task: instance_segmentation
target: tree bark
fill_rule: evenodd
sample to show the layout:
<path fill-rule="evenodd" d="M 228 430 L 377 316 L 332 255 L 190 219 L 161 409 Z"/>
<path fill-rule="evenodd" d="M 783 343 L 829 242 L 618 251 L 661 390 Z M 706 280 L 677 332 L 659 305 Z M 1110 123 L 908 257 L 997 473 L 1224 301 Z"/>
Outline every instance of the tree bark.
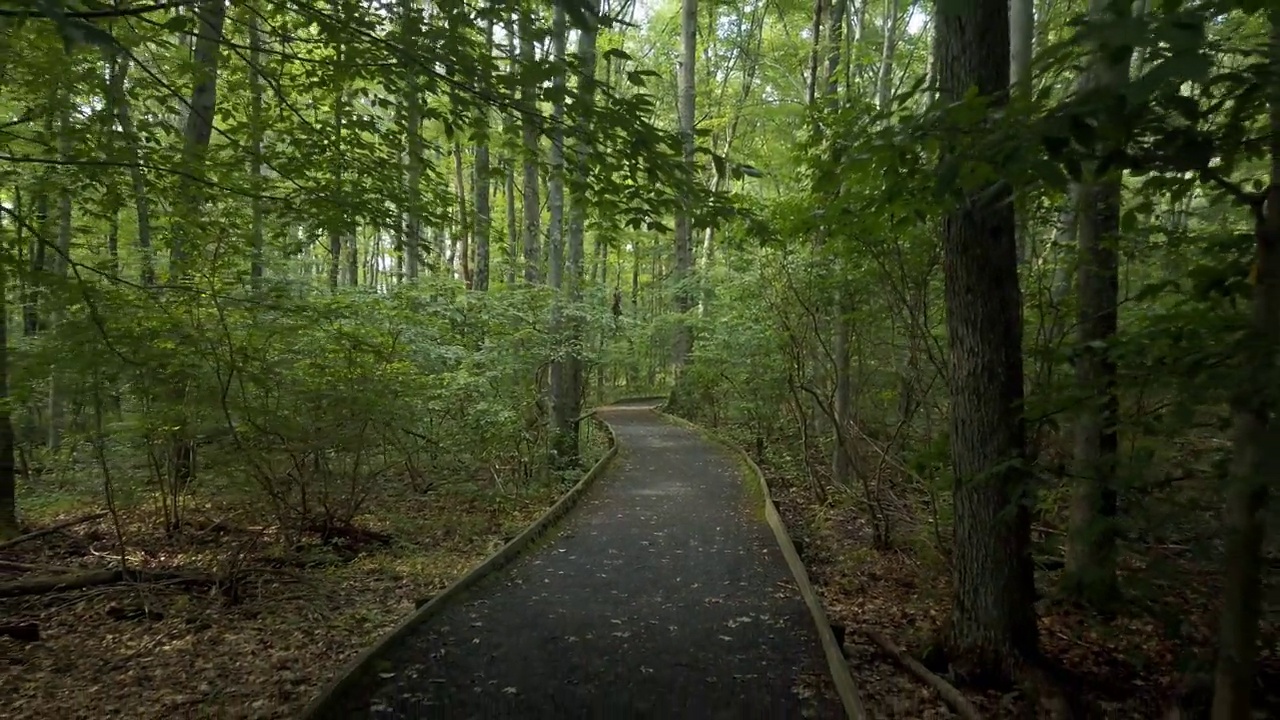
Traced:
<path fill-rule="evenodd" d="M 590 142 L 596 83 L 595 76 L 597 57 L 596 48 L 599 23 L 599 0 L 587 0 L 584 8 L 588 25 L 580 29 L 576 51 L 579 67 L 577 82 L 578 98 L 577 113 L 570 153 L 573 180 L 570 193 L 567 230 L 568 260 L 565 279 L 565 295 L 571 304 L 580 304 L 584 260 L 585 222 L 588 208 L 589 158 L 592 150 Z M 585 390 L 583 353 L 585 341 L 583 326 L 574 316 L 568 324 L 568 351 L 562 380 L 564 393 L 562 402 L 569 421 L 564 449 L 566 465 L 575 467 L 580 460 L 579 437 L 579 422 Z M 602 281 L 607 284 L 607 269 L 602 274 Z"/>
<path fill-rule="evenodd" d="M 944 279 L 950 358 L 951 447 L 954 478 L 954 543 L 951 613 L 947 643 L 953 666 L 963 676 L 975 678 L 1009 678 L 1024 661 L 1037 656 L 1038 646 L 1030 536 L 1028 473 L 1024 463 L 1023 371 L 1020 293 L 1017 274 L 1014 218 L 1007 190 L 970 193 L 943 218 Z M 983 98 L 997 102 L 1010 83 L 1008 0 L 938 0 L 935 7 L 941 100 L 959 103 L 972 88 Z"/>
<path fill-rule="evenodd" d="M 680 386 L 685 366 L 693 346 L 693 336 L 687 315 L 694 305 L 693 292 L 690 283 L 693 266 L 692 247 L 692 200 L 687 195 L 680 198 L 675 218 L 675 265 L 673 275 L 675 303 L 677 318 L 673 349 L 673 363 L 676 375 L 676 388 L 672 394 L 672 407 L 678 409 L 682 404 Z M 678 82 L 677 115 L 685 170 L 691 182 L 695 172 L 694 158 L 695 146 L 694 130 L 696 93 L 695 85 L 698 0 L 681 0 L 681 33 L 680 60 L 678 66 Z"/>
<path fill-rule="evenodd" d="M 1077 386 L 1085 400 L 1076 415 L 1073 469 L 1074 483 L 1062 589 L 1070 596 L 1098 608 L 1106 609 L 1118 599 L 1119 589 L 1116 575 L 1117 431 L 1119 403 L 1116 385 L 1116 367 L 1108 346 L 1116 334 L 1119 272 L 1117 249 L 1120 233 L 1122 174 L 1116 170 L 1099 177 L 1091 165 L 1088 180 L 1077 187 L 1077 232 L 1078 252 L 1077 275 L 1079 352 L 1075 364 Z M 1081 90 L 1109 95 L 1122 92 L 1128 81 L 1130 54 L 1107 47 L 1096 47 Z M 1129 10 L 1128 0 L 1092 0 L 1090 11 L 1097 21 L 1126 16 Z M 1101 145 L 1094 150 L 1101 156 L 1112 149 Z"/>
<path fill-rule="evenodd" d="M 421 101 L 417 78 L 417 69 L 414 65 L 421 33 L 421 13 L 414 0 L 402 0 L 401 4 L 403 43 L 406 49 L 402 60 L 405 85 L 405 93 L 406 171 L 406 223 L 402 252 L 404 260 L 403 280 L 414 283 L 419 279 L 422 238 L 421 183 L 423 168 L 423 144 L 421 134 Z"/>
<path fill-rule="evenodd" d="M 261 197 L 265 188 L 263 172 L 263 147 L 264 131 L 263 120 L 262 41 L 257 8 L 250 8 L 248 26 L 250 50 L 249 59 L 250 121 L 251 140 L 250 153 L 250 171 L 254 192 L 251 202 L 251 238 L 250 283 L 255 290 L 260 288 L 263 272 L 265 234 L 264 227 L 264 212 Z"/>
<path fill-rule="evenodd" d="M 532 10 L 522 9 L 519 15 L 519 32 L 521 71 L 522 77 L 521 104 L 526 113 L 522 116 L 523 174 L 523 243 L 524 281 L 530 285 L 542 282 L 541 261 L 541 217 L 539 177 L 540 133 L 536 111 L 537 95 L 536 77 L 534 71 L 536 60 L 534 30 Z"/>
<path fill-rule="evenodd" d="M 490 269 L 491 195 L 491 184 L 490 153 L 488 136 L 489 126 L 489 115 L 487 109 L 480 112 L 480 129 L 483 139 L 476 145 L 474 167 L 474 209 L 475 213 L 474 238 L 476 259 L 472 289 L 483 292 L 488 290 Z M 492 55 L 494 23 L 490 19 L 486 26 L 486 59 Z"/>
<path fill-rule="evenodd" d="M 567 84 L 566 46 L 567 32 L 565 0 L 556 0 L 553 10 L 552 33 L 552 59 L 558 65 L 553 78 L 548 187 L 548 283 L 557 291 L 551 309 L 551 322 L 554 358 L 551 363 L 549 388 L 552 426 L 551 463 L 553 468 L 566 469 L 576 454 L 577 441 L 570 400 L 568 348 L 561 346 L 566 339 L 563 313 L 564 238 L 563 234 L 565 165 L 564 148 L 565 95 Z"/>
<path fill-rule="evenodd" d="M 1280 465 L 1280 425 L 1276 423 L 1277 353 L 1280 348 L 1280 83 L 1272 82 L 1268 89 L 1271 167 L 1269 187 L 1264 201 L 1254 207 L 1256 227 L 1255 283 L 1252 302 L 1252 323 L 1245 347 L 1243 384 L 1233 402 L 1234 455 L 1229 472 L 1224 519 L 1226 534 L 1226 569 L 1212 712 L 1212 720 L 1246 720 L 1252 716 L 1252 692 L 1256 676 L 1264 562 L 1262 551 L 1272 482 Z M 1274 79 L 1280 71 L 1280 9 L 1272 7 L 1267 14 L 1271 22 L 1269 71 Z"/>

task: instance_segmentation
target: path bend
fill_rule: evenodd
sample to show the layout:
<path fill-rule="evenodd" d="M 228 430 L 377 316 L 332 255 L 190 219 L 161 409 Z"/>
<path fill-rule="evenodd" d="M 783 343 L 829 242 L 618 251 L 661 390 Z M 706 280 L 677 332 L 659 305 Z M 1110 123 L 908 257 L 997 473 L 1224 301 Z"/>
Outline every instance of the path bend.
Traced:
<path fill-rule="evenodd" d="M 389 652 L 377 686 L 352 699 L 342 716 L 386 720 L 409 718 L 636 719 L 668 720 L 842 718 L 813 624 L 760 509 L 761 498 L 751 491 L 735 461 L 722 449 L 653 413 L 653 401 L 602 408 L 599 416 L 613 427 L 619 446 L 619 456 L 551 536 L 503 570 L 479 583 L 442 613 L 411 632 Z"/>

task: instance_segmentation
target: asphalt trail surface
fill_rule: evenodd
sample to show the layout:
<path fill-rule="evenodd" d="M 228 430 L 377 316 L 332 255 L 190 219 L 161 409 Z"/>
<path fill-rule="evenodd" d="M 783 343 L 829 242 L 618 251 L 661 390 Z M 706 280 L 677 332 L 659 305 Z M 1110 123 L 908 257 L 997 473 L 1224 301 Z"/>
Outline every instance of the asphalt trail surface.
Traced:
<path fill-rule="evenodd" d="M 395 645 L 374 685 L 347 706 L 345 717 L 384 720 L 410 718 L 487 719 L 498 718 L 705 719 L 842 717 L 812 623 L 761 510 L 734 458 L 692 432 L 668 422 L 641 404 L 602 409 L 601 416 L 614 427 L 621 449 L 613 464 L 549 538 L 508 567 L 476 585 L 457 602 Z"/>

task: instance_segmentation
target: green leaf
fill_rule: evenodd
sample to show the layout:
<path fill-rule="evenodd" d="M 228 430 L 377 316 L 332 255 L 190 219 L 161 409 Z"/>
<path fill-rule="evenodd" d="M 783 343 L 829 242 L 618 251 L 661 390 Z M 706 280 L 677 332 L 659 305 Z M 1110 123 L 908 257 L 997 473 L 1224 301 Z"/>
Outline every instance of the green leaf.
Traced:
<path fill-rule="evenodd" d="M 629 62 L 635 60 L 632 56 L 624 50 L 620 48 L 610 48 L 603 53 L 604 60 L 617 60 L 623 62 Z"/>

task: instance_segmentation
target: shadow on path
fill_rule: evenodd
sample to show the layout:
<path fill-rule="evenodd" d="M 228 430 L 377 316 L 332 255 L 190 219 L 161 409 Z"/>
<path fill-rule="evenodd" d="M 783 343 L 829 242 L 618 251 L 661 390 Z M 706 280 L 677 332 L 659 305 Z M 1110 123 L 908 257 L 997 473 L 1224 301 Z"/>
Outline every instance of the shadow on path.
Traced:
<path fill-rule="evenodd" d="M 395 647 L 378 685 L 346 712 L 351 718 L 595 718 L 708 719 L 842 718 L 812 622 L 759 507 L 733 458 L 692 432 L 667 422 L 648 408 L 655 401 L 607 407 L 600 415 L 614 427 L 621 450 L 613 464 L 549 538 L 507 568 L 486 579 Z"/>

